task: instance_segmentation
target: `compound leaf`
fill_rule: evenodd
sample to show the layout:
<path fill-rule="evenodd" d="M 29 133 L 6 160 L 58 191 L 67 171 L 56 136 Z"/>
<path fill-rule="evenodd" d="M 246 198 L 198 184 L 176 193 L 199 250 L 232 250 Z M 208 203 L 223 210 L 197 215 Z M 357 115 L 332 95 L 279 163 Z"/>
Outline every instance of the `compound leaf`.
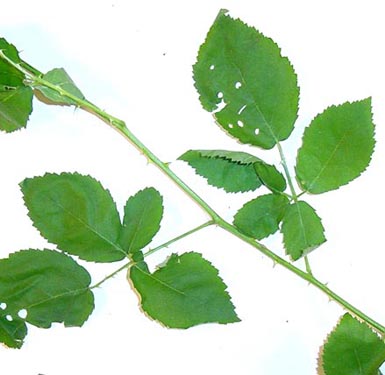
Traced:
<path fill-rule="evenodd" d="M 146 188 L 128 199 L 124 211 L 123 227 L 121 233 L 119 241 L 126 253 L 135 253 L 151 242 L 152 239 L 159 230 L 163 212 L 162 198 L 158 191 L 153 188 Z"/>
<path fill-rule="evenodd" d="M 296 169 L 297 179 L 302 188 L 308 192 L 317 194 L 336 189 L 358 177 L 368 167 L 374 147 L 374 126 L 372 121 L 371 100 L 367 99 L 351 103 L 347 102 L 338 106 L 332 106 L 328 108 L 321 114 L 315 117 L 304 133 L 302 145 L 298 152 Z"/>
<path fill-rule="evenodd" d="M 284 245 L 287 253 L 293 260 L 297 260 L 319 246 L 326 241 L 324 234 L 324 229 L 321 220 L 312 207 L 304 201 L 299 201 L 288 206 L 283 217 L 281 230 L 283 234 Z"/>
<path fill-rule="evenodd" d="M 278 141 L 288 138 L 292 131 L 297 117 L 299 94 L 296 75 L 288 59 L 281 56 L 279 47 L 271 40 L 253 28 L 248 26 L 238 19 L 232 19 L 222 10 L 216 19 L 199 51 L 197 61 L 193 69 L 195 86 L 200 95 L 200 100 L 203 106 L 207 111 L 214 112 L 214 116 L 220 126 L 227 132 L 242 142 L 268 149 L 272 148 Z"/>
<path fill-rule="evenodd" d="M 218 150 L 189 150 L 177 159 L 185 161 L 195 169 L 198 174 L 206 178 L 208 183 L 213 186 L 224 189 L 227 192 L 242 192 L 254 190 L 261 186 L 261 182 L 254 169 L 252 163 L 261 160 L 247 153 Z"/>
<path fill-rule="evenodd" d="M 81 91 L 80 91 L 66 71 L 62 68 L 55 68 L 45 74 L 42 78 L 78 98 L 84 100 L 85 98 Z M 44 86 L 37 86 L 35 87 L 43 96 L 42 101 L 47 102 L 48 104 L 71 105 L 76 105 L 76 102 L 69 98 L 62 95 L 58 92 L 48 87 Z"/>
<path fill-rule="evenodd" d="M 260 240 L 276 232 L 278 229 L 286 208 L 289 203 L 288 198 L 282 195 L 274 194 L 270 194 L 261 196 L 246 203 L 236 214 L 234 218 L 234 224 L 240 231 L 249 236 Z"/>
<path fill-rule="evenodd" d="M 60 322 L 67 326 L 82 326 L 94 309 L 94 299 L 93 294 L 89 289 L 91 278 L 87 271 L 75 262 L 71 257 L 53 250 L 24 250 L 11 254 L 8 258 L 0 260 L 0 341 L 11 347 L 20 347 L 24 338 L 27 333 L 26 322 L 42 328 L 49 328 L 53 322 Z"/>
<path fill-rule="evenodd" d="M 45 174 L 44 176 L 26 179 L 20 184 L 24 196 L 24 200 L 34 225 L 48 241 L 55 244 L 62 250 L 88 261 L 103 262 L 111 262 L 123 259 L 127 255 L 118 242 L 122 226 L 116 206 L 108 190 L 104 189 L 100 183 L 91 177 L 73 173 L 64 173 L 60 174 Z"/>
<path fill-rule="evenodd" d="M 329 335 L 323 347 L 321 361 L 323 369 L 325 375 L 374 375 L 380 373 L 379 368 L 385 360 L 385 344 L 381 338 L 375 333 L 364 323 L 360 322 L 349 314 L 347 312 L 342 318 L 336 328 Z"/>
<path fill-rule="evenodd" d="M 5 61 L 0 58 L 0 129 L 7 132 L 11 132 L 25 127 L 32 111 L 32 105 L 33 93 L 31 88 L 24 85 L 23 81 L 24 77 L 19 71 Z M 0 48 L 5 55 L 15 63 L 20 63 L 20 59 L 16 48 L 12 45 L 7 43 L 5 39 L 0 38 Z"/>
<path fill-rule="evenodd" d="M 131 267 L 129 273 L 129 277 L 141 298 L 141 305 L 144 311 L 152 318 L 171 328 L 187 328 L 204 323 L 215 322 L 225 324 L 239 321 L 226 289 L 226 286 L 218 275 L 217 269 L 213 267 L 211 263 L 204 259 L 201 254 L 191 252 L 180 255 L 172 254 L 166 264 L 151 274 L 144 262 Z"/>

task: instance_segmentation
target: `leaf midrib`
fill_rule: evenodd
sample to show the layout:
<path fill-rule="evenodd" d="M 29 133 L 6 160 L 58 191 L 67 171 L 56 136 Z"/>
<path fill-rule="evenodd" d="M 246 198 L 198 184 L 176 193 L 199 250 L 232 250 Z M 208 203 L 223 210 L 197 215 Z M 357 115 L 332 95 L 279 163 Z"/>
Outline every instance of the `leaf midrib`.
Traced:
<path fill-rule="evenodd" d="M 318 174 L 317 174 L 309 185 L 307 191 L 312 191 L 308 189 L 311 189 L 324 172 L 327 167 L 331 164 L 331 161 L 345 139 L 350 132 L 349 130 L 346 130 L 333 150 L 323 166 L 320 170 Z"/>
<path fill-rule="evenodd" d="M 235 61 L 233 53 L 231 49 L 227 49 L 228 53 L 231 55 L 230 64 L 234 66 L 239 73 L 240 74 L 242 83 L 244 83 L 246 88 L 249 95 L 252 99 L 252 103 L 255 107 L 259 114 L 261 115 L 262 119 L 270 133 L 276 144 L 280 141 L 279 140 L 276 136 L 273 131 L 273 128 L 267 120 L 264 114 L 257 103 L 256 99 L 253 94 L 252 94 L 248 88 L 248 81 L 246 81 L 245 77 L 241 69 L 234 61 Z M 255 136 L 258 137 L 258 135 Z"/>
<path fill-rule="evenodd" d="M 187 295 L 185 292 L 178 289 L 161 280 L 154 276 L 155 275 L 147 272 L 146 272 L 136 265 L 132 267 L 134 267 L 141 272 L 141 273 L 157 282 L 168 289 L 180 295 L 187 296 Z"/>
<path fill-rule="evenodd" d="M 122 253 L 126 256 L 126 252 L 119 246 L 119 244 L 113 242 L 88 224 L 88 223 L 84 221 L 54 199 L 50 197 L 51 201 L 55 203 L 56 205 L 73 218 L 80 223 L 87 229 L 89 229 L 92 233 L 96 235 L 100 238 L 105 242 L 113 247 L 113 248 Z"/>

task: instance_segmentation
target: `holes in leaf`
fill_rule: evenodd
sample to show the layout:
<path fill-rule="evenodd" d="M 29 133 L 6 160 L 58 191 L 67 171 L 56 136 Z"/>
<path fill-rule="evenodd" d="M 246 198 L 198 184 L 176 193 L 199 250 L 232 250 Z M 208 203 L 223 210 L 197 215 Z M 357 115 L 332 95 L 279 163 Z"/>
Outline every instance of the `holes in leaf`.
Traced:
<path fill-rule="evenodd" d="M 217 96 L 219 99 L 223 99 L 224 95 L 223 92 L 218 92 Z"/>
<path fill-rule="evenodd" d="M 242 128 L 244 125 L 244 123 L 240 120 L 238 120 L 237 123 L 238 126 Z"/>
<path fill-rule="evenodd" d="M 235 83 L 235 88 L 238 89 L 242 86 L 242 83 L 238 81 L 238 82 Z"/>
<path fill-rule="evenodd" d="M 209 69 L 212 71 L 215 69 L 215 65 L 210 65 Z"/>
<path fill-rule="evenodd" d="M 254 130 L 255 135 L 259 135 L 260 130 L 257 128 Z"/>
<path fill-rule="evenodd" d="M 238 112 L 238 116 L 239 115 L 243 112 L 246 107 L 246 105 L 243 105 Z"/>
<path fill-rule="evenodd" d="M 234 126 L 233 124 L 229 124 L 228 126 L 231 130 Z"/>
<path fill-rule="evenodd" d="M 6 315 L 6 319 L 11 322 L 12 320 L 13 322 L 13 317 L 10 315 Z"/>
<path fill-rule="evenodd" d="M 7 308 L 7 304 L 3 302 L 1 303 L 0 304 L 0 308 L 1 310 L 5 310 Z"/>
<path fill-rule="evenodd" d="M 26 309 L 22 309 L 18 312 L 18 315 L 21 319 L 25 319 L 27 316 L 27 311 Z"/>

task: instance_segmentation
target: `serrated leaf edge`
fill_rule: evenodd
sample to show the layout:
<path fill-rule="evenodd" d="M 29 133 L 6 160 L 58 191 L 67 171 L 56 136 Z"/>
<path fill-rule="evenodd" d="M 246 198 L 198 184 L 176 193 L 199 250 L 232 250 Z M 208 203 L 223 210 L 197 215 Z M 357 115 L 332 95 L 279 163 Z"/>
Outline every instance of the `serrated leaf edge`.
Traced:
<path fill-rule="evenodd" d="M 24 180 L 19 183 L 19 186 L 23 195 L 23 202 L 25 207 L 27 211 L 27 215 L 30 219 L 33 227 L 38 231 L 41 236 L 51 244 L 55 246 L 57 250 L 63 252 L 69 256 L 75 256 L 79 258 L 88 262 L 97 263 L 101 263 L 96 261 L 84 259 L 78 255 L 72 254 L 64 249 L 62 249 L 56 244 L 50 241 L 40 230 L 35 224 L 33 218 L 32 218 L 24 197 L 23 188 L 22 186 L 25 180 L 31 180 L 37 178 L 41 179 L 49 175 L 54 176 L 71 175 L 75 175 L 88 178 L 96 182 L 109 196 L 116 207 L 116 203 L 111 194 L 109 190 L 103 186 L 101 182 L 90 175 L 89 174 L 85 175 L 77 172 L 68 172 L 54 173 L 46 172 L 44 175 L 25 178 Z M 114 244 L 114 246 L 119 252 L 124 253 L 124 257 L 122 259 L 127 255 L 123 249 L 118 244 Z M 120 217 L 119 218 L 121 225 L 122 225 Z"/>
<path fill-rule="evenodd" d="M 325 373 L 323 360 L 324 352 L 325 345 L 329 342 L 331 335 L 333 335 L 342 321 L 347 315 L 361 324 L 363 324 L 374 334 L 381 340 L 381 337 L 377 331 L 376 331 L 371 327 L 364 321 L 357 316 L 356 316 L 351 313 L 347 313 L 346 311 L 346 313 L 339 317 L 338 321 L 327 335 L 319 349 L 317 360 L 317 375 L 328 375 Z"/>
<path fill-rule="evenodd" d="M 217 323 L 222 325 L 226 325 L 238 322 L 242 321 L 241 320 L 236 313 L 236 308 L 232 301 L 232 297 L 228 291 L 228 287 L 227 285 L 219 274 L 219 271 L 210 261 L 203 257 L 203 254 L 198 252 L 191 251 L 180 254 L 173 253 L 168 256 L 163 262 L 159 264 L 155 267 L 154 271 L 148 273 L 151 277 L 156 272 L 167 266 L 168 262 L 175 256 L 179 258 L 184 255 L 189 254 L 196 254 L 200 256 L 202 260 L 208 263 L 216 272 L 216 276 L 225 287 L 223 292 L 227 297 L 229 302 L 233 309 L 236 318 L 233 322 L 223 323 L 209 321 L 200 323 L 196 325 L 183 328 L 177 328 L 171 327 L 167 325 L 161 321 L 155 318 L 150 315 L 143 309 L 142 305 L 143 299 L 139 291 L 135 288 L 134 284 L 129 275 L 131 267 L 137 266 L 134 264 L 128 269 L 127 274 L 127 279 L 129 283 L 131 288 L 138 297 L 138 306 L 141 312 L 148 318 L 152 321 L 154 321 L 166 328 L 177 329 L 184 329 L 184 330 L 195 327 L 199 325 L 214 323 Z M 169 286 L 163 282 L 159 281 L 161 284 L 165 284 L 168 288 Z M 171 287 L 169 288 L 175 291 L 175 288 Z M 177 292 L 185 294 L 180 291 Z M 143 263 L 147 264 L 143 260 Z"/>
<path fill-rule="evenodd" d="M 298 150 L 297 153 L 295 165 L 299 164 L 298 163 L 298 154 L 303 145 L 303 141 L 305 134 L 306 130 L 310 127 L 314 120 L 323 114 L 327 111 L 332 108 L 337 108 L 342 106 L 346 104 L 350 104 L 350 105 L 368 100 L 370 104 L 371 122 L 373 126 L 373 139 L 374 143 L 372 152 L 370 156 L 369 161 L 365 169 L 362 170 L 356 177 L 334 189 L 319 193 L 312 193 L 307 190 L 303 188 L 303 184 L 298 177 L 297 172 L 295 166 L 296 179 L 301 189 L 304 193 L 313 194 L 321 194 L 326 193 L 332 191 L 338 190 L 342 187 L 347 185 L 352 182 L 363 174 L 367 169 L 370 165 L 376 146 L 376 141 L 375 137 L 376 133 L 376 125 L 373 120 L 372 100 L 371 96 L 364 98 L 351 101 L 346 101 L 342 103 L 338 104 L 333 104 L 328 106 L 321 112 L 320 112 L 313 117 L 309 123 L 305 128 L 301 140 L 301 145 Z"/>
<path fill-rule="evenodd" d="M 288 56 L 282 54 L 282 49 L 275 40 L 267 36 L 253 26 L 239 18 L 235 18 L 231 17 L 227 9 L 221 9 L 206 35 L 198 50 L 193 68 L 194 69 L 196 64 L 198 64 L 202 49 L 203 49 L 208 39 L 209 34 L 219 18 L 219 17 L 224 16 L 229 18 L 236 22 L 240 23 L 248 28 L 252 29 L 261 36 L 271 41 L 277 48 L 278 52 L 282 59 L 286 60 L 288 64 L 292 69 L 296 80 L 296 86 L 298 93 L 298 104 L 300 101 L 300 88 L 298 82 L 298 76 L 293 65 Z M 232 134 L 224 127 L 220 124 L 216 117 L 216 113 L 221 110 L 221 103 L 227 104 L 223 97 L 216 103 L 214 108 L 207 108 L 202 104 L 201 95 L 194 78 L 194 86 L 199 95 L 199 101 L 203 109 L 211 113 L 217 126 L 226 133 L 226 135 L 235 140 L 239 145 L 250 144 L 253 146 L 268 150 L 274 147 L 280 141 L 275 136 L 267 120 L 265 118 L 265 122 L 275 142 L 275 144 L 270 147 L 263 147 L 246 142 L 242 142 L 239 138 Z M 287 137 L 281 140 L 282 141 L 286 140 L 293 132 L 298 116 L 299 107 L 297 107 L 296 117 L 293 122 L 293 128 Z M 258 105 L 254 103 L 264 119 L 265 117 L 259 109 Z"/>

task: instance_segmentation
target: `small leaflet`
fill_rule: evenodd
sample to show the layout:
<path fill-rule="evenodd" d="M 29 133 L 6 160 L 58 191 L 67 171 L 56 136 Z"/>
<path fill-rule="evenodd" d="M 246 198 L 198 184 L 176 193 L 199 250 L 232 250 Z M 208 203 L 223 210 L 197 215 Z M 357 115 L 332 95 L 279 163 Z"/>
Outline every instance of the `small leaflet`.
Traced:
<path fill-rule="evenodd" d="M 81 91 L 80 91 L 66 71 L 62 68 L 55 68 L 45 74 L 42 78 L 47 81 L 64 90 L 74 96 L 80 99 L 84 100 L 85 98 Z M 35 86 L 36 90 L 42 95 L 37 94 L 38 99 L 39 99 L 47 104 L 66 105 L 78 105 L 75 101 L 46 86 Z"/>
<path fill-rule="evenodd" d="M 162 197 L 156 189 L 152 188 L 147 188 L 140 191 L 128 199 L 124 211 L 123 225 L 119 239 L 119 242 L 126 253 L 130 254 L 134 254 L 150 243 L 160 228 L 160 224 L 163 214 L 163 202 Z"/>
<path fill-rule="evenodd" d="M 278 231 L 279 226 L 289 202 L 288 198 L 286 196 L 275 194 L 270 194 L 261 196 L 246 203 L 236 214 L 234 218 L 234 225 L 242 232 L 247 235 L 256 239 L 260 240 Z"/>
<path fill-rule="evenodd" d="M 196 173 L 205 178 L 209 184 L 218 188 L 223 188 L 226 192 L 230 192 L 234 193 L 239 192 L 253 191 L 260 187 L 262 184 L 255 171 L 252 163 L 261 160 L 248 153 L 219 150 L 189 150 L 177 159 L 185 161 L 195 169 Z"/>
<path fill-rule="evenodd" d="M 324 233 L 324 228 L 319 217 L 311 206 L 307 203 L 303 201 L 298 201 L 298 202 L 291 204 L 287 207 L 283 217 L 281 231 L 283 235 L 284 245 L 287 253 L 293 260 L 297 260 L 318 247 L 326 241 Z"/>

